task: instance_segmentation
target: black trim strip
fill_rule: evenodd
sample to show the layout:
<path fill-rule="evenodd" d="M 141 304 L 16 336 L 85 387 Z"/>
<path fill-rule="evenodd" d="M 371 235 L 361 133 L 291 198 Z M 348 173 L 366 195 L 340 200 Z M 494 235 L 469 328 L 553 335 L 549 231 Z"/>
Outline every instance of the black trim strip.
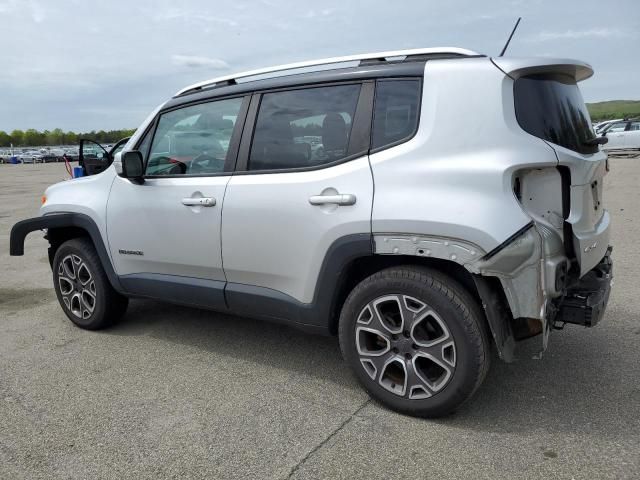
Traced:
<path fill-rule="evenodd" d="M 258 112 L 259 106 L 261 102 L 261 94 L 254 94 L 252 97 L 243 129 L 242 137 L 235 167 L 234 175 L 239 173 L 247 171 L 248 161 L 252 142 L 253 134 Z"/>
<path fill-rule="evenodd" d="M 17 223 L 12 227 L 10 235 L 10 255 L 15 256 L 22 256 L 24 253 L 24 241 L 27 235 L 36 230 L 48 229 L 48 235 L 51 236 L 53 229 L 62 229 L 66 227 L 75 227 L 85 230 L 89 235 L 92 241 L 107 275 L 112 285 L 118 292 L 124 291 L 114 270 L 108 253 L 99 230 L 95 223 L 89 216 L 78 213 L 65 212 L 47 215 L 24 220 Z"/>
<path fill-rule="evenodd" d="M 349 138 L 349 144 L 347 152 L 349 158 L 365 155 L 369 151 L 375 91 L 375 83 L 372 81 L 366 81 L 362 83 L 359 96 L 354 115 L 353 124 Z"/>
<path fill-rule="evenodd" d="M 481 260 L 487 260 L 491 258 L 512 243 L 515 239 L 519 237 L 535 225 L 533 221 L 531 221 L 512 235 L 499 245 L 486 254 Z"/>
<path fill-rule="evenodd" d="M 225 281 L 221 281 L 178 276 L 174 275 L 147 273 L 125 275 L 118 277 L 126 293 L 132 296 L 148 298 L 184 305 L 222 311 L 227 311 L 224 295 Z"/>
<path fill-rule="evenodd" d="M 10 237 L 10 255 L 15 256 L 24 255 L 24 239 L 31 231 L 48 229 L 51 235 L 53 229 L 75 227 L 85 230 L 92 240 L 104 269 L 113 287 L 123 295 L 151 298 L 172 303 L 203 308 L 280 322 L 311 332 L 327 334 L 332 332 L 333 321 L 338 313 L 339 282 L 344 272 L 355 259 L 373 255 L 371 233 L 352 234 L 337 239 L 327 251 L 319 273 L 312 303 L 305 304 L 283 293 L 264 287 L 253 286 L 214 280 L 159 274 L 142 273 L 117 276 L 97 226 L 89 216 L 77 213 L 62 213 L 24 220 L 14 225 Z"/>
<path fill-rule="evenodd" d="M 221 85 L 217 87 L 214 85 L 191 91 L 179 96 L 172 97 L 167 103 L 173 105 L 190 101 L 190 97 L 202 98 L 250 92 L 264 92 L 280 88 L 288 88 L 292 86 L 305 86 L 320 85 L 335 82 L 369 80 L 381 77 L 412 76 L 423 76 L 425 60 L 410 62 L 399 62 L 344 68 L 337 68 L 304 73 L 293 73 L 286 75 L 275 75 L 267 78 L 256 80 L 244 79 L 234 85 L 228 86 Z"/>
<path fill-rule="evenodd" d="M 334 315 L 338 314 L 337 307 L 340 280 L 343 273 L 355 259 L 373 255 L 371 235 L 367 233 L 347 235 L 338 239 L 331 245 L 326 254 L 318 276 L 313 299 L 311 303 L 305 304 L 281 292 L 269 288 L 228 282 L 225 291 L 225 296 L 231 313 L 284 322 L 300 328 L 319 328 L 325 333 L 330 333 L 333 325 Z"/>

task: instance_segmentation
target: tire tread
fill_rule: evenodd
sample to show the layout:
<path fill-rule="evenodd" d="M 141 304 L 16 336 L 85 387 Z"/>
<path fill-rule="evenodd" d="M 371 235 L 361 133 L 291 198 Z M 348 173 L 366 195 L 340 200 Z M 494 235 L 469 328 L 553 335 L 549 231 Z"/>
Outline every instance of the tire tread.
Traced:
<path fill-rule="evenodd" d="M 477 301 L 458 281 L 439 271 L 428 267 L 408 265 L 388 268 L 380 271 L 368 277 L 356 286 L 348 296 L 344 305 L 348 304 L 351 299 L 362 294 L 379 282 L 406 282 L 406 285 L 420 283 L 447 298 L 451 304 L 459 313 L 458 317 L 464 324 L 467 331 L 471 333 L 469 339 L 474 345 L 476 354 L 473 359 L 474 367 L 479 370 L 475 383 L 465 397 L 458 402 L 455 408 L 460 407 L 472 397 L 485 379 L 490 366 L 491 354 L 488 331 L 483 311 Z M 352 324 L 341 314 L 339 325 L 340 348 L 344 358 L 349 358 L 347 350 L 350 346 L 345 344 L 344 339 L 348 338 L 347 329 L 352 328 Z M 448 413 L 448 411 L 423 413 L 419 411 L 410 411 L 404 408 L 402 412 L 414 415 L 436 417 Z"/>

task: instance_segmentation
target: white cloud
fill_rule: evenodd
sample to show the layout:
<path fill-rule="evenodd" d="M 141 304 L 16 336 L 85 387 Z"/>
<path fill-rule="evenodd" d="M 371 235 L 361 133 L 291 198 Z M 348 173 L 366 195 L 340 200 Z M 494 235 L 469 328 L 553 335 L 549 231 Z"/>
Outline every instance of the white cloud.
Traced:
<path fill-rule="evenodd" d="M 175 65 L 193 68 L 198 68 L 205 67 L 217 69 L 226 69 L 230 67 L 226 62 L 220 59 L 206 57 L 204 56 L 178 55 L 172 55 L 172 60 Z"/>
<path fill-rule="evenodd" d="M 85 0 L 0 0 L 1 47 L 0 52 L 0 130 L 19 128 L 109 129 L 138 124 L 154 106 L 183 86 L 226 73 L 228 68 L 240 71 L 310 59 L 361 52 L 451 44 L 493 54 L 501 48 L 518 14 L 524 17 L 508 51 L 513 55 L 547 55 L 582 58 L 595 66 L 596 76 L 583 84 L 585 99 L 640 98 L 639 84 L 628 79 L 640 76 L 640 64 L 629 61 L 628 39 L 639 39 L 640 0 L 618 0 L 619 8 L 602 8 L 602 2 L 567 0 L 554 3 L 554 15 L 549 16 L 548 0 L 455 1 L 407 0 L 401 8 L 387 0 L 369 0 L 365 9 L 359 3 L 342 0 L 236 0 L 232 2 L 215 2 L 211 0 L 114 0 L 89 2 Z M 608 72 L 625 70 L 626 76 L 612 75 Z"/>
<path fill-rule="evenodd" d="M 203 11 L 195 11 L 176 8 L 170 8 L 154 14 L 153 19 L 157 22 L 170 22 L 176 20 L 180 20 L 188 22 L 209 23 L 214 23 L 230 27 L 237 27 L 239 22 L 228 18 L 210 15 L 202 12 Z"/>
<path fill-rule="evenodd" d="M 34 0 L 23 1 L 17 0 L 0 0 L 0 14 L 7 14 L 5 15 L 13 14 L 22 15 L 26 13 L 35 23 L 42 23 L 45 19 L 46 16 L 44 7 L 38 2 Z"/>
<path fill-rule="evenodd" d="M 324 8 L 326 9 L 317 10 L 311 9 L 313 10 L 309 10 L 301 17 L 308 19 L 312 19 L 318 17 L 326 17 L 332 15 L 338 9 L 334 8 Z"/>
<path fill-rule="evenodd" d="M 42 23 L 45 19 L 45 11 L 42 5 L 37 2 L 32 0 L 30 3 L 30 6 L 32 18 L 36 23 Z"/>
<path fill-rule="evenodd" d="M 542 42 L 544 41 L 567 40 L 589 38 L 602 38 L 625 37 L 630 35 L 623 30 L 611 28 L 593 28 L 586 30 L 567 30 L 563 32 L 548 32 L 544 31 L 532 36 L 528 37 L 528 41 L 537 41 Z"/>

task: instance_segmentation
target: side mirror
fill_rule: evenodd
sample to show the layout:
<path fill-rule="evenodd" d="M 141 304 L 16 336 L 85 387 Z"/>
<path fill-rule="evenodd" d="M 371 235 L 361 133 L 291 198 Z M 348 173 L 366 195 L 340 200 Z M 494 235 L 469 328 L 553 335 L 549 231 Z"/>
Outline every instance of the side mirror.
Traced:
<path fill-rule="evenodd" d="M 143 173 L 144 175 L 144 164 L 142 154 L 140 151 L 129 151 L 121 153 L 122 172 L 120 176 L 128 179 L 135 183 L 140 184 L 144 183 Z"/>

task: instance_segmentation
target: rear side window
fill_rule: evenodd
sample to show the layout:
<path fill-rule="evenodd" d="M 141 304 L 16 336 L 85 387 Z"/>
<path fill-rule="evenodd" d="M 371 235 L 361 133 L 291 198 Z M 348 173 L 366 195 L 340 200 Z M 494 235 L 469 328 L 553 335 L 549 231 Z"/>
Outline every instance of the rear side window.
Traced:
<path fill-rule="evenodd" d="M 262 99 L 256 123 L 248 166 L 248 170 L 271 170 L 313 167 L 341 160 L 348 156 L 348 146 L 361 85 L 339 85 L 270 93 L 265 94 Z"/>
<path fill-rule="evenodd" d="M 554 75 L 547 74 L 521 77 L 515 81 L 514 91 L 516 116 L 521 127 L 530 134 L 580 153 L 594 153 L 598 151 L 598 145 L 589 145 L 585 142 L 594 138 L 590 118 L 579 89 L 574 79 L 567 75 Z"/>
<path fill-rule="evenodd" d="M 416 80 L 389 80 L 378 82 L 376 88 L 373 129 L 372 136 L 372 149 L 378 149 L 394 145 L 407 140 L 415 134 L 417 128 L 420 98 L 420 82 Z"/>

